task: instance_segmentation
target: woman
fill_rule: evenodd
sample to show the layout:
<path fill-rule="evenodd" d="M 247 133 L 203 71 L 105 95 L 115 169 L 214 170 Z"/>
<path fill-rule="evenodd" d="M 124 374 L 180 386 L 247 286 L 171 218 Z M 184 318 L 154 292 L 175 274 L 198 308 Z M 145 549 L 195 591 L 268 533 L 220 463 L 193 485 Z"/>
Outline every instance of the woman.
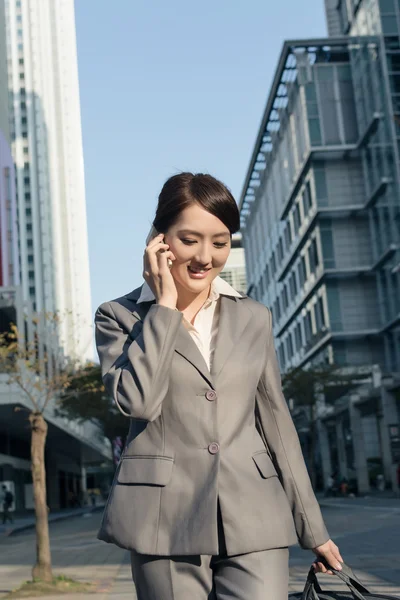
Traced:
<path fill-rule="evenodd" d="M 219 277 L 230 252 L 231 235 L 239 229 L 239 210 L 228 188 L 209 175 L 184 173 L 170 177 L 161 190 L 154 223 L 155 234 L 144 252 L 144 285 L 123 297 L 101 305 L 96 314 L 96 338 L 105 386 L 130 422 L 129 433 L 102 522 L 99 538 L 131 550 L 132 572 L 139 600 L 204 600 L 208 599 L 257 600 L 286 600 L 288 592 L 288 546 L 297 542 L 317 555 L 315 570 L 327 571 L 320 559 L 325 558 L 331 567 L 340 568 L 341 557 L 337 547 L 329 538 L 304 463 L 298 438 L 282 392 L 272 333 L 271 313 L 267 307 L 237 292 Z"/>

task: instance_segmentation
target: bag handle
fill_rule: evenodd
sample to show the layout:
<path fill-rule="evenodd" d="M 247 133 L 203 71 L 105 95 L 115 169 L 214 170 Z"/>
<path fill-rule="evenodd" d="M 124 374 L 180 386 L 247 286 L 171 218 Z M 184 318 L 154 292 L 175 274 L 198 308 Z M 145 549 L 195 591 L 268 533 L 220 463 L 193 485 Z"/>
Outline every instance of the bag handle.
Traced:
<path fill-rule="evenodd" d="M 353 596 L 357 600 L 366 600 L 364 594 L 370 594 L 367 588 L 360 583 L 351 568 L 344 563 L 342 563 L 342 570 L 338 570 L 330 566 L 325 559 L 319 557 L 318 562 L 321 562 L 324 566 L 330 570 L 348 586 Z M 306 583 L 301 600 L 319 600 L 318 594 L 322 593 L 322 590 L 317 579 L 317 576 L 312 565 L 308 574 Z"/>

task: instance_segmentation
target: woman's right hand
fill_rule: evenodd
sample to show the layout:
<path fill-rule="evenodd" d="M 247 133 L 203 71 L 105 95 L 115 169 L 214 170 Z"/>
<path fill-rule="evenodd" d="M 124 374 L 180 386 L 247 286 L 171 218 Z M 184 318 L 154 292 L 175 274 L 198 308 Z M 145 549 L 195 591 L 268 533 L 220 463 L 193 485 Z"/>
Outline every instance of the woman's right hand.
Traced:
<path fill-rule="evenodd" d="M 174 261 L 175 257 L 169 249 L 168 245 L 164 243 L 164 234 L 160 234 L 153 238 L 149 243 L 144 252 L 143 269 L 143 277 L 151 289 L 155 296 L 157 304 L 165 306 L 172 309 L 176 309 L 177 299 L 177 291 L 176 286 L 168 265 L 168 259 Z"/>

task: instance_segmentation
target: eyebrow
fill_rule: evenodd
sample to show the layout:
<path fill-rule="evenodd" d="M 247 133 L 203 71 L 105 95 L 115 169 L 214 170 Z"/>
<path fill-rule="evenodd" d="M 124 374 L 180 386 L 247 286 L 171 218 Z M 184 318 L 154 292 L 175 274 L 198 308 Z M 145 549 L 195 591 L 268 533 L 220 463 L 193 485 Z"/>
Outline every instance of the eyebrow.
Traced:
<path fill-rule="evenodd" d="M 183 229 L 178 231 L 178 234 L 182 235 L 185 234 L 193 235 L 199 237 L 204 237 L 202 233 L 193 230 L 187 229 Z M 222 232 L 215 234 L 212 236 L 213 238 L 222 237 L 230 237 L 230 233 L 228 232 Z"/>

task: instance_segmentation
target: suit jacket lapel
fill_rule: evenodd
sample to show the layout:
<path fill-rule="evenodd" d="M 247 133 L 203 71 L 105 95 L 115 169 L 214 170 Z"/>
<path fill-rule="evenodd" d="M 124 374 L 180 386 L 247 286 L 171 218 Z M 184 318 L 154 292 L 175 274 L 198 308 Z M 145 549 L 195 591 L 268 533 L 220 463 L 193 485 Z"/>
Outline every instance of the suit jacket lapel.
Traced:
<path fill-rule="evenodd" d="M 215 348 L 211 371 L 212 375 L 215 381 L 224 366 L 235 345 L 239 343 L 252 314 L 246 304 L 239 298 L 222 295 L 220 299 L 220 313 L 218 331 L 216 339 Z"/>
<path fill-rule="evenodd" d="M 202 375 L 208 382 L 210 386 L 214 388 L 212 377 L 204 358 L 202 354 L 182 322 L 179 332 L 175 347 L 175 351 L 177 352 L 192 364 Z"/>
<path fill-rule="evenodd" d="M 178 335 L 175 347 L 175 351 L 177 352 L 192 364 L 203 376 L 208 382 L 211 387 L 214 387 L 211 375 L 203 356 L 182 322 Z M 136 304 L 132 314 L 142 322 L 154 301 Z M 136 301 L 140 297 L 141 289 L 140 287 L 126 296 L 130 300 Z"/>

